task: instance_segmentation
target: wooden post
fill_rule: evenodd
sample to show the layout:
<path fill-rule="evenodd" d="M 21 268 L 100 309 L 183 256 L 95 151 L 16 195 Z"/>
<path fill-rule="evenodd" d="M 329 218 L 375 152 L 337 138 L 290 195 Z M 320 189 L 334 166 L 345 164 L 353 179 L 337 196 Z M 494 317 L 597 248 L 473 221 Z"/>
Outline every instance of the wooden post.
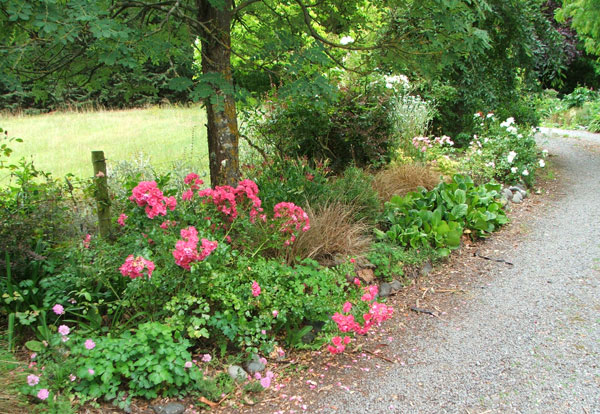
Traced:
<path fill-rule="evenodd" d="M 103 151 L 92 151 L 92 161 L 94 173 L 95 192 L 95 196 L 97 204 L 98 220 L 99 233 L 101 237 L 108 238 L 111 232 L 110 225 L 110 201 L 108 191 L 105 156 Z"/>

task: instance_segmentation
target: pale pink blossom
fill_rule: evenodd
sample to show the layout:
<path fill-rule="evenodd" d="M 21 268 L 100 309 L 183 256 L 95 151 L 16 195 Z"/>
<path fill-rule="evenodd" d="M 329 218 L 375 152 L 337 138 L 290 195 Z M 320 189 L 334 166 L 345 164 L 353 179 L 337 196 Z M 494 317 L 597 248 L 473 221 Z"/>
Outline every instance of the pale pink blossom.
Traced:
<path fill-rule="evenodd" d="M 32 374 L 27 376 L 27 382 L 29 386 L 34 386 L 38 384 L 40 379 L 38 376 Z"/>
<path fill-rule="evenodd" d="M 70 333 L 70 329 L 68 326 L 64 325 L 60 325 L 58 328 L 58 332 L 62 335 L 65 336 L 69 334 Z"/>
<path fill-rule="evenodd" d="M 49 393 L 48 389 L 44 388 L 40 389 L 37 395 L 37 397 L 41 400 L 45 400 L 49 397 Z"/>
<path fill-rule="evenodd" d="M 90 339 L 87 339 L 84 344 L 84 345 L 87 350 L 91 350 L 94 349 L 96 345 L 94 341 Z"/>
<path fill-rule="evenodd" d="M 58 304 L 56 304 L 52 309 L 55 314 L 60 315 L 64 314 L 64 308 L 62 305 Z"/>

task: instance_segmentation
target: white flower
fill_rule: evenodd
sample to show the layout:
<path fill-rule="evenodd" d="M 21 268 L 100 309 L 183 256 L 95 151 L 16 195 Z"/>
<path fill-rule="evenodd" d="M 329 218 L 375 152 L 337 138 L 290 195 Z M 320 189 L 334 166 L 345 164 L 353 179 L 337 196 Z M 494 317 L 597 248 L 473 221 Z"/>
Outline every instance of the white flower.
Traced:
<path fill-rule="evenodd" d="M 548 155 L 548 151 L 547 149 L 543 149 L 542 152 L 542 156 L 545 157 Z"/>
<path fill-rule="evenodd" d="M 512 163 L 514 159 L 517 155 L 517 153 L 513 151 L 510 151 L 507 157 L 507 161 L 510 163 Z"/>
<path fill-rule="evenodd" d="M 511 167 L 511 171 L 513 174 L 518 172 L 516 171 L 518 170 L 517 167 Z"/>
<path fill-rule="evenodd" d="M 493 118 L 494 114 L 494 113 L 491 112 L 487 114 L 486 117 L 487 118 Z"/>
<path fill-rule="evenodd" d="M 542 159 L 539 160 L 539 165 L 541 168 L 545 167 L 545 161 Z"/>
<path fill-rule="evenodd" d="M 391 89 L 395 86 L 391 83 L 386 83 L 386 85 L 385 85 L 387 89 Z"/>
<path fill-rule="evenodd" d="M 486 164 L 487 167 L 495 168 L 495 163 L 492 161 Z"/>
<path fill-rule="evenodd" d="M 523 176 L 528 176 L 529 174 L 528 170 L 526 168 L 522 173 Z"/>
<path fill-rule="evenodd" d="M 517 128 L 511 125 L 511 126 L 506 127 L 507 132 L 514 134 L 517 134 L 518 132 Z"/>
<path fill-rule="evenodd" d="M 506 128 L 514 124 L 514 120 L 515 121 L 513 117 L 509 117 L 503 122 L 499 125 Z"/>
<path fill-rule="evenodd" d="M 340 39 L 340 44 L 345 45 L 347 45 L 354 42 L 354 39 L 352 37 L 348 36 L 345 36 Z"/>

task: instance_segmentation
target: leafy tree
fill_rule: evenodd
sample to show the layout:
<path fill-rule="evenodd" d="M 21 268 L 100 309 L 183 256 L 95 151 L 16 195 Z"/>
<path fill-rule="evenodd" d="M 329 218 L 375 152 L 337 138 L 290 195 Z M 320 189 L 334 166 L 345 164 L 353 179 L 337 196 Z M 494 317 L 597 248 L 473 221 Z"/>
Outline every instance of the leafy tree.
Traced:
<path fill-rule="evenodd" d="M 565 22 L 571 18 L 570 24 L 577 32 L 579 36 L 583 41 L 586 49 L 591 54 L 600 55 L 600 0 L 563 0 L 563 6 L 556 11 L 556 17 L 558 21 Z"/>

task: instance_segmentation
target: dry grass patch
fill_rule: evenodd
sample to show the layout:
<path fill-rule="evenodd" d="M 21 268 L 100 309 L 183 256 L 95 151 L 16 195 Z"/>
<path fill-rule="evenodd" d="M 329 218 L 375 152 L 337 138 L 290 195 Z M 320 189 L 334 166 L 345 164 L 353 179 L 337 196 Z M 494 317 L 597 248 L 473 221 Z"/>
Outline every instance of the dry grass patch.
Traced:
<path fill-rule="evenodd" d="M 292 262 L 296 257 L 313 259 L 324 265 L 331 265 L 335 263 L 337 258 L 346 258 L 350 256 L 359 256 L 368 250 L 372 240 L 368 235 L 371 229 L 367 222 L 363 220 L 357 221 L 353 219 L 354 211 L 353 207 L 342 203 L 333 201 L 315 210 L 307 205 L 306 211 L 310 219 L 310 229 L 306 232 L 300 234 L 294 243 L 287 260 Z"/>
<path fill-rule="evenodd" d="M 0 345 L 0 413 L 22 414 L 31 413 L 31 407 L 28 407 L 26 398 L 17 391 L 19 387 L 26 383 L 26 374 L 23 370 L 25 364 L 16 360 L 15 356 L 6 350 L 7 343 L 1 340 Z"/>
<path fill-rule="evenodd" d="M 417 164 L 403 164 L 405 165 L 394 166 L 381 171 L 376 174 L 373 182 L 373 186 L 382 200 L 386 201 L 395 195 L 404 195 L 421 187 L 431 190 L 440 183 L 440 174 L 425 166 Z"/>

